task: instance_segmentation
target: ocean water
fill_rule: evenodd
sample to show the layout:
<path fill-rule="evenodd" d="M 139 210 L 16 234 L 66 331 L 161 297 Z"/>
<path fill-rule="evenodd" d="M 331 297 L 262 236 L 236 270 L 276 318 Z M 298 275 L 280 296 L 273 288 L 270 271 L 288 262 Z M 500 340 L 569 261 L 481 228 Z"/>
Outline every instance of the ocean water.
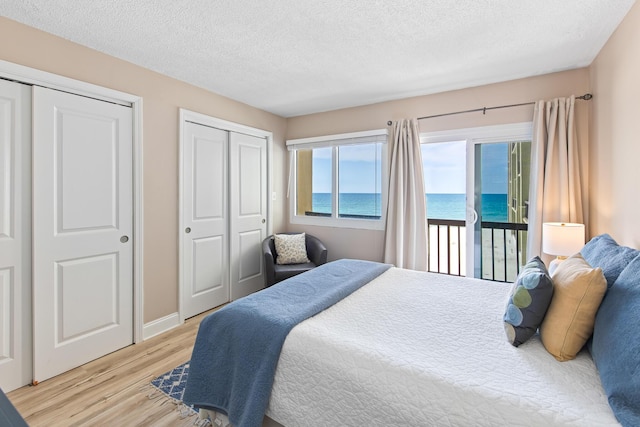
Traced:
<path fill-rule="evenodd" d="M 444 219 L 465 220 L 465 194 L 426 194 L 427 208 L 427 219 Z M 341 193 L 339 197 L 340 215 L 354 215 L 381 216 L 380 194 L 360 193 Z M 507 222 L 508 217 L 507 194 L 482 194 L 482 217 L 483 221 Z M 313 193 L 313 212 L 331 214 L 331 193 Z"/>

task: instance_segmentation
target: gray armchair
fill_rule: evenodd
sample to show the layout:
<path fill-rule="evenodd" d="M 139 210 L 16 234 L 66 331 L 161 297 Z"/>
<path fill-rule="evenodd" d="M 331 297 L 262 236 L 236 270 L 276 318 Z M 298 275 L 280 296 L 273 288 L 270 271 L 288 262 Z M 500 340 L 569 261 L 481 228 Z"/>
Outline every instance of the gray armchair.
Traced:
<path fill-rule="evenodd" d="M 327 259 L 327 250 L 323 243 L 317 238 L 306 233 L 306 244 L 307 256 L 310 261 L 309 263 L 295 264 L 288 264 L 282 265 L 275 262 L 277 255 L 275 248 L 275 242 L 273 236 L 270 236 L 263 241 L 262 246 L 265 264 L 265 287 L 268 287 L 276 283 L 326 263 Z M 295 233 L 282 233 L 285 234 L 297 234 Z"/>

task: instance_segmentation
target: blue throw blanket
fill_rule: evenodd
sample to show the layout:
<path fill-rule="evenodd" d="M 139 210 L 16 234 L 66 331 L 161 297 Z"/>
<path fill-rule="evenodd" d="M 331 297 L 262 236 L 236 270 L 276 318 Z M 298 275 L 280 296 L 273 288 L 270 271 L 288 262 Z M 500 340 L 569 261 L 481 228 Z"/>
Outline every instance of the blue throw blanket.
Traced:
<path fill-rule="evenodd" d="M 260 427 L 269 401 L 277 363 L 286 336 L 295 325 L 333 305 L 387 270 L 391 265 L 359 260 L 339 260 L 324 265 L 236 301 L 207 316 L 200 325 L 191 359 L 190 370 L 184 395 L 184 402 L 195 407 L 211 409 L 227 414 L 231 423 L 236 427 Z"/>

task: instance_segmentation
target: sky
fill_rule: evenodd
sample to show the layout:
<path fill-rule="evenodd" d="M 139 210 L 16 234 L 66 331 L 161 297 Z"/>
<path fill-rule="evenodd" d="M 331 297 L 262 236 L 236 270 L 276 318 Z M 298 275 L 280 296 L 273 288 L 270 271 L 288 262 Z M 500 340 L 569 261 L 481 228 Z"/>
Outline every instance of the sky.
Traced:
<path fill-rule="evenodd" d="M 380 162 L 381 150 L 375 150 L 371 144 L 359 145 L 344 146 L 340 148 L 339 181 L 340 193 L 379 193 L 381 181 L 375 166 L 376 162 Z M 313 193 L 331 193 L 331 148 L 324 148 L 314 150 L 313 163 Z"/>
<path fill-rule="evenodd" d="M 508 143 L 496 143 L 492 144 L 482 144 L 482 193 L 508 194 L 508 162 L 509 158 Z"/>
<path fill-rule="evenodd" d="M 425 190 L 427 194 L 442 193 L 465 194 L 466 172 L 466 142 L 460 142 L 422 144 L 422 152 L 425 181 Z M 371 193 L 380 192 L 379 179 L 376 172 L 376 153 L 370 145 L 354 145 L 340 148 L 340 193 Z M 507 194 L 507 173 L 508 143 L 482 144 L 482 193 Z M 314 149 L 313 166 L 313 193 L 331 193 L 331 148 Z"/>
<path fill-rule="evenodd" d="M 466 183 L 466 141 L 458 141 L 458 142 L 422 144 L 422 152 L 425 181 L 425 190 L 427 194 L 442 193 L 465 193 Z M 508 181 L 508 143 L 503 143 L 482 144 L 482 193 L 489 193 L 506 194 Z"/>

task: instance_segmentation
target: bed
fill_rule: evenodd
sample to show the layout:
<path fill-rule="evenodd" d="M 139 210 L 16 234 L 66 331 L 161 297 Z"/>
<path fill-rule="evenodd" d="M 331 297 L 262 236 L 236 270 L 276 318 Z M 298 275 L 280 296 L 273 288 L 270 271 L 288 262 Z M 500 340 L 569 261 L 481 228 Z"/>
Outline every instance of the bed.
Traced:
<path fill-rule="evenodd" d="M 594 360 L 585 348 L 573 361 L 559 362 L 545 350 L 537 334 L 519 347 L 512 346 L 505 338 L 503 314 L 512 285 L 501 283 L 413 271 L 386 266 L 383 271 L 352 290 L 345 296 L 291 327 L 279 348 L 271 381 L 256 380 L 245 392 L 248 399 L 260 392 L 251 387 L 262 386 L 267 388 L 264 417 L 285 426 L 495 426 L 499 425 L 590 426 L 620 426 L 610 405 Z M 230 411 L 226 400 L 210 401 L 194 398 L 193 389 L 218 382 L 210 373 L 219 371 L 220 355 L 194 365 L 194 356 L 185 394 L 185 402 L 194 404 L 205 414 L 210 410 L 228 414 L 236 427 L 260 425 L 256 420 L 249 422 Z M 194 351 L 208 341 L 207 353 L 218 347 L 219 338 L 228 328 L 214 339 L 201 327 Z M 294 277 L 277 285 L 279 289 L 272 293 L 300 292 L 299 284 Z M 259 354 L 260 348 L 220 351 L 235 360 L 240 352 Z M 323 269 L 340 268 L 344 260 L 324 265 Z M 251 368 L 244 375 L 254 379 L 257 369 Z M 254 308 L 261 304 L 254 301 L 249 318 L 255 318 Z M 242 365 L 234 365 L 231 371 L 243 371 Z M 245 324 L 236 318 L 233 324 Z"/>

